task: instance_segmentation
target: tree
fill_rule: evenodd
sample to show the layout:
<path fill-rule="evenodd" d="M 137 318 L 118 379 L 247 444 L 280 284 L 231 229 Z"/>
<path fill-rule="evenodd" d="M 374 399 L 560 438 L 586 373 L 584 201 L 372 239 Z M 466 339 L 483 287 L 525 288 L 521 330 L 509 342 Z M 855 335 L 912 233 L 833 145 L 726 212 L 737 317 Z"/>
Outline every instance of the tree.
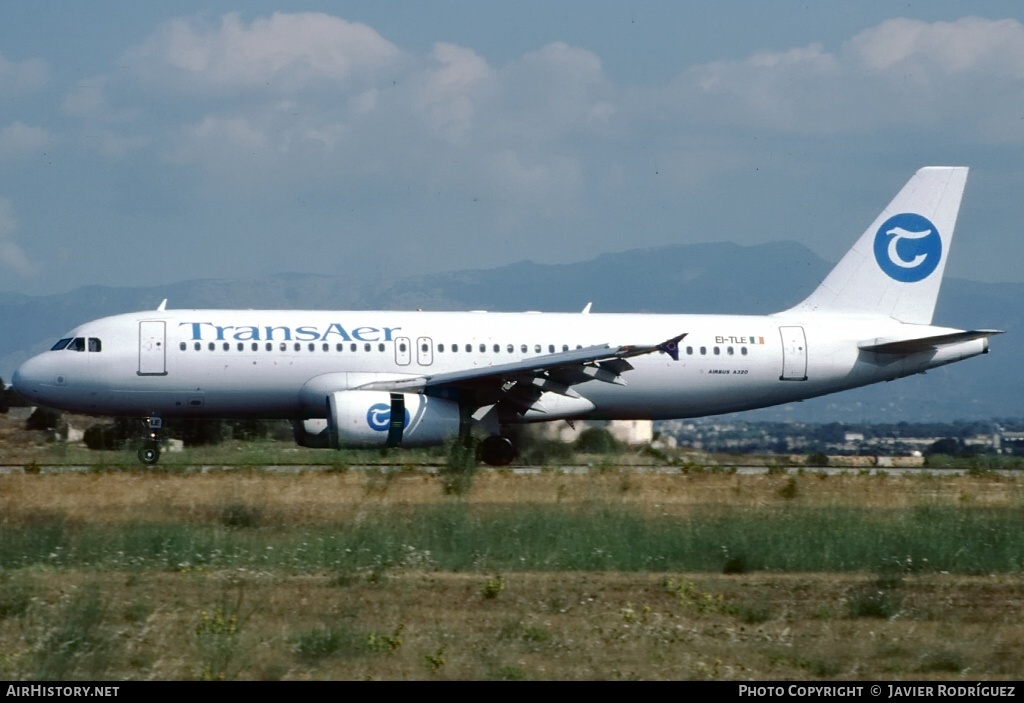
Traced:
<path fill-rule="evenodd" d="M 607 429 L 598 427 L 591 427 L 582 431 L 575 443 L 574 447 L 578 452 L 600 454 L 615 453 L 621 450 L 621 445 Z"/>

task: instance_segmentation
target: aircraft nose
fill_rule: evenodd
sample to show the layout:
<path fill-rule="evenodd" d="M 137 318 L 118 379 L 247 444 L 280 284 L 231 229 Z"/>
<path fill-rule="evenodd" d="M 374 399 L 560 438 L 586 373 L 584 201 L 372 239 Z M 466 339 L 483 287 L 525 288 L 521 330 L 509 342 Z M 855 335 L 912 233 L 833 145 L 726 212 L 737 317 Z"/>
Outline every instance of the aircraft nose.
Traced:
<path fill-rule="evenodd" d="M 19 394 L 30 401 L 38 402 L 42 401 L 45 387 L 52 387 L 58 382 L 45 360 L 38 357 L 33 357 L 22 364 L 17 368 L 12 377 L 12 385 Z"/>

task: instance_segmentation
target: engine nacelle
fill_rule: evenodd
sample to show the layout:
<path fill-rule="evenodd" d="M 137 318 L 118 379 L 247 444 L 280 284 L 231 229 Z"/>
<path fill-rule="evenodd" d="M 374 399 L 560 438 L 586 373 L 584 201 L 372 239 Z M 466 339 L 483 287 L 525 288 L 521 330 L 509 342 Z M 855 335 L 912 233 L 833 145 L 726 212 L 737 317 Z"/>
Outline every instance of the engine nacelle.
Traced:
<path fill-rule="evenodd" d="M 292 421 L 294 441 L 300 446 L 308 448 L 319 449 L 332 448 L 328 423 L 326 419 L 315 418 L 302 421 Z"/>
<path fill-rule="evenodd" d="M 328 418 L 327 423 L 328 446 L 335 448 L 417 447 L 438 445 L 459 434 L 460 414 L 458 404 L 453 401 L 416 394 L 391 393 L 384 391 L 337 391 L 327 395 Z M 308 420 L 303 425 L 307 432 L 315 427 L 305 428 Z"/>

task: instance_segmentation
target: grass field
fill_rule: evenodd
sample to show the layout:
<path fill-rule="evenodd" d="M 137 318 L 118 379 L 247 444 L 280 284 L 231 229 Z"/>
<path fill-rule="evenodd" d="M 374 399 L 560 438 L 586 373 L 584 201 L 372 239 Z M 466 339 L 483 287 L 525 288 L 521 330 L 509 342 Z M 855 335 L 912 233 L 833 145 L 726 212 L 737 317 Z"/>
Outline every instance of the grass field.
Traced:
<path fill-rule="evenodd" d="M 441 478 L 412 470 L 273 473 L 252 469 L 194 472 L 140 470 L 0 475 L 0 678 L 23 679 L 233 679 L 529 679 L 1022 678 L 1024 674 L 1024 480 L 991 476 L 932 477 L 736 475 L 727 472 L 647 473 L 606 467 L 587 474 L 480 472 L 464 496 L 445 495 Z"/>

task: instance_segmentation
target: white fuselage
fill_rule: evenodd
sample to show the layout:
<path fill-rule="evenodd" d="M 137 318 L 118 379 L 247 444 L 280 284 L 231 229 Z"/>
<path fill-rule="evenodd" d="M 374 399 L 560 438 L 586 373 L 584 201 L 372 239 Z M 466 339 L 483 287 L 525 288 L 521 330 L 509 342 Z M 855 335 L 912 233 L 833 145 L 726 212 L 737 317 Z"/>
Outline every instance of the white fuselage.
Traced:
<path fill-rule="evenodd" d="M 906 376 L 986 352 L 988 339 L 975 339 L 908 354 L 881 354 L 857 348 L 864 340 L 909 338 L 943 334 L 954 330 L 870 317 L 784 313 L 768 316 L 463 312 L 170 310 L 118 315 L 83 324 L 66 336 L 98 341 L 99 351 L 66 348 L 37 355 L 19 368 L 13 383 L 31 401 L 67 410 L 98 415 L 252 417 L 299 419 L 325 417 L 322 392 L 343 391 L 377 381 L 493 366 L 597 344 L 656 343 L 683 333 L 678 360 L 661 351 L 629 359 L 634 368 L 621 375 L 625 385 L 594 380 L 573 387 L 582 400 L 547 412 L 525 413 L 521 422 L 571 417 L 601 419 L 664 419 L 702 416 L 770 406 Z"/>

